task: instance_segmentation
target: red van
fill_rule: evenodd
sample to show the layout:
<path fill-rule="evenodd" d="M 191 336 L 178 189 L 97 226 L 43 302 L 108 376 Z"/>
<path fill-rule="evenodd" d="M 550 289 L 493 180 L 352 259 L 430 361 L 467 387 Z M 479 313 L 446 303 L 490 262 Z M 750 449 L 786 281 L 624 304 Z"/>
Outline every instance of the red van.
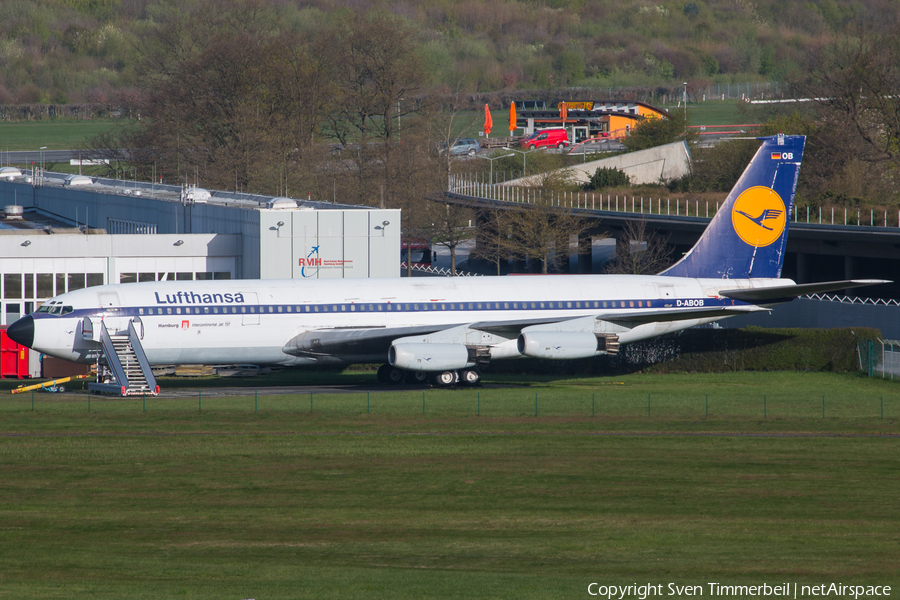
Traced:
<path fill-rule="evenodd" d="M 527 149 L 531 149 L 551 147 L 563 148 L 570 144 L 567 130 L 563 128 L 556 128 L 554 129 L 546 129 L 537 131 L 526 137 L 520 141 L 520 147 Z"/>

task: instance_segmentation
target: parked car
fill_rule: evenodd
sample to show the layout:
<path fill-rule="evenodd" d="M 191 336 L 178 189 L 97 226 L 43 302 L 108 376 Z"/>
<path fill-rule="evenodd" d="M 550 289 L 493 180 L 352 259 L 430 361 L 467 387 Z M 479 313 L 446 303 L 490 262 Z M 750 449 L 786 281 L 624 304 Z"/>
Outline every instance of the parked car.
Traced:
<path fill-rule="evenodd" d="M 476 139 L 466 138 L 462 138 L 457 140 L 456 140 L 450 148 L 449 153 L 452 156 L 464 155 L 473 156 L 480 148 L 480 144 Z"/>
<path fill-rule="evenodd" d="M 532 149 L 552 147 L 562 148 L 568 146 L 570 143 L 567 130 L 563 128 L 557 128 L 553 129 L 546 129 L 537 131 L 526 137 L 520 141 L 520 147 L 527 149 Z"/>

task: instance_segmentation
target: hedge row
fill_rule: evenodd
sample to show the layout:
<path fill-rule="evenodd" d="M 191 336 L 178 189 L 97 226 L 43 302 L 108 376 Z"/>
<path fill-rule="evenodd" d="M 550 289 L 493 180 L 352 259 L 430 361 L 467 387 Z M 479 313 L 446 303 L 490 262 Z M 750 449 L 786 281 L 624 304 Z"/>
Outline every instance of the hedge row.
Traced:
<path fill-rule="evenodd" d="M 872 328 L 804 329 L 769 329 L 749 327 L 745 329 L 692 329 L 623 346 L 619 355 L 569 361 L 532 360 L 495 362 L 490 365 L 491 373 L 536 373 L 562 375 L 606 375 L 642 372 L 652 373 L 754 371 L 828 371 L 839 372 L 858 371 L 867 361 L 867 341 L 879 339 L 880 331 Z"/>

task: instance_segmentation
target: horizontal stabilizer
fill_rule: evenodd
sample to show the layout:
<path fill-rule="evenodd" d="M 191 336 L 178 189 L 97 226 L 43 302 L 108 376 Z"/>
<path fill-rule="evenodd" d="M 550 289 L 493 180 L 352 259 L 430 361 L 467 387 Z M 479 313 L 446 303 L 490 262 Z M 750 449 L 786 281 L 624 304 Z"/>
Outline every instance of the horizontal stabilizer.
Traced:
<path fill-rule="evenodd" d="M 887 283 L 892 283 L 887 280 L 870 279 L 865 280 L 849 280 L 803 284 L 799 284 L 784 286 L 749 289 L 719 290 L 718 295 L 748 302 L 759 302 L 772 301 L 796 297 L 809 294 L 833 291 Z"/>

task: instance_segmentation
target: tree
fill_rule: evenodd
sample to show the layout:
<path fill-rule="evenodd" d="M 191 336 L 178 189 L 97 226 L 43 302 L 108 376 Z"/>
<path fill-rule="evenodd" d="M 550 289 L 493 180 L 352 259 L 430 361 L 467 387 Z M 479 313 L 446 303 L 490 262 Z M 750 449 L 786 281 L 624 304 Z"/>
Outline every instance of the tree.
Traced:
<path fill-rule="evenodd" d="M 476 213 L 476 246 L 470 253 L 470 259 L 481 260 L 488 262 L 496 267 L 496 275 L 502 275 L 502 265 L 506 261 L 507 256 L 500 244 L 500 238 L 501 232 L 505 232 L 506 226 L 505 216 L 506 211 L 494 209 L 478 209 Z"/>
<path fill-rule="evenodd" d="M 458 205 L 434 203 L 431 226 L 427 228 L 428 236 L 432 244 L 444 247 L 450 252 L 451 276 L 456 276 L 456 250 L 459 245 L 472 238 L 473 234 L 471 228 L 472 210 Z"/>
<path fill-rule="evenodd" d="M 567 261 L 572 248 L 570 242 L 573 236 L 577 238 L 589 230 L 589 223 L 576 215 L 571 209 L 560 205 L 559 196 L 548 190 L 546 194 L 542 194 L 530 203 L 518 205 L 502 211 L 488 211 L 482 218 L 476 256 L 496 263 L 499 271 L 501 261 L 507 258 L 520 261 L 532 261 L 532 268 L 539 266 L 541 272 L 547 273 Z M 575 253 L 586 252 L 590 246 L 575 245 Z"/>
<path fill-rule="evenodd" d="M 267 3 L 253 0 L 245 3 L 204 2 L 203 9 L 183 17 L 177 14 L 160 22 L 145 57 L 141 75 L 148 88 L 138 101 L 142 119 L 137 129 L 125 135 L 120 147 L 129 148 L 131 159 L 147 177 L 154 166 L 171 181 L 202 181 L 211 187 L 273 191 L 288 187 L 290 177 L 303 171 L 290 166 L 303 158 L 304 152 L 312 143 L 334 93 L 322 38 L 301 37 L 292 33 L 274 34 L 271 20 L 275 17 Z M 302 182 L 295 180 L 289 184 L 297 190 Z"/>
<path fill-rule="evenodd" d="M 622 236 L 618 238 L 616 246 L 616 258 L 607 265 L 606 272 L 617 274 L 657 274 L 671 265 L 671 252 L 666 239 L 649 230 L 645 219 L 629 220 L 623 228 Z"/>
<path fill-rule="evenodd" d="M 889 163 L 900 167 L 900 98 L 896 95 L 900 85 L 900 41 L 896 31 L 882 33 L 861 33 L 855 36 L 845 36 L 835 40 L 813 56 L 813 63 L 805 90 L 817 103 L 828 128 L 840 132 L 847 142 L 857 149 L 856 158 L 869 163 Z"/>
<path fill-rule="evenodd" d="M 630 134 L 623 139 L 623 143 L 628 151 L 633 151 L 645 149 L 683 140 L 692 143 L 696 138 L 696 134 L 686 128 L 689 124 L 682 113 L 678 111 L 669 112 L 669 118 L 656 118 L 646 117 L 639 121 L 631 130 Z"/>

